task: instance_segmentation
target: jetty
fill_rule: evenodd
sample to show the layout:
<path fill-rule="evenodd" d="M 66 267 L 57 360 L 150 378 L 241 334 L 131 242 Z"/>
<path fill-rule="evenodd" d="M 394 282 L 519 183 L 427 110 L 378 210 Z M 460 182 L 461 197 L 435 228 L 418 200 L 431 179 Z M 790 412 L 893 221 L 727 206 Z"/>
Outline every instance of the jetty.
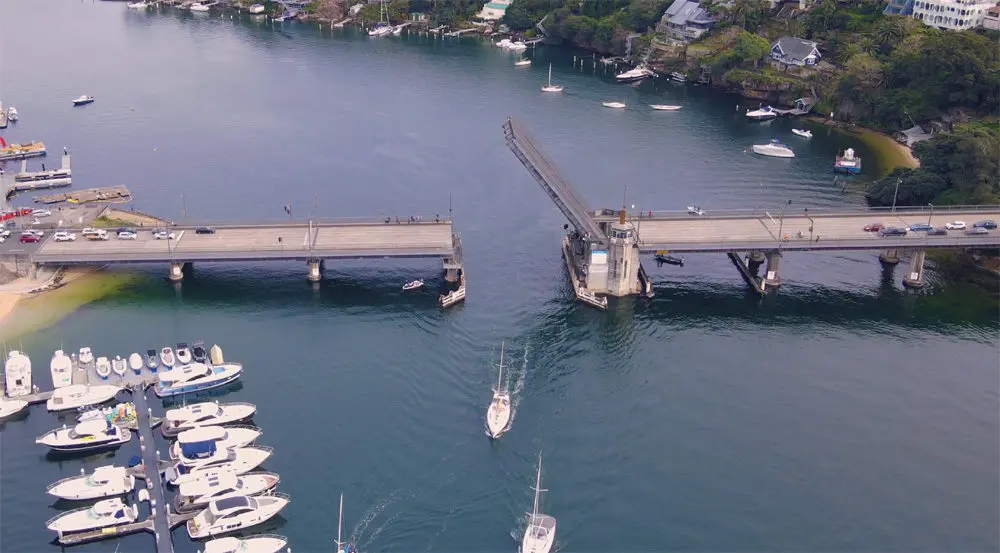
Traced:
<path fill-rule="evenodd" d="M 479 29 L 477 26 L 472 28 L 468 28 L 459 30 L 452 31 L 444 34 L 443 36 L 450 37 L 460 37 L 466 33 L 478 31 Z"/>
<path fill-rule="evenodd" d="M 117 185 L 113 186 L 94 188 L 77 191 L 54 194 L 34 197 L 35 202 L 49 205 L 64 202 L 79 204 L 94 203 L 126 203 L 132 200 L 133 195 L 125 185 Z"/>
<path fill-rule="evenodd" d="M 333 24 L 332 27 L 341 28 L 352 21 L 352 18 L 347 18 L 343 20 Z"/>
<path fill-rule="evenodd" d="M 37 190 L 70 186 L 72 182 L 71 173 L 71 156 L 65 153 L 62 157 L 60 168 L 47 170 L 33 171 L 27 171 L 27 160 L 22 160 L 21 171 L 12 175 L 0 174 L 0 182 L 6 198 L 10 200 L 13 196 L 19 193 Z"/>

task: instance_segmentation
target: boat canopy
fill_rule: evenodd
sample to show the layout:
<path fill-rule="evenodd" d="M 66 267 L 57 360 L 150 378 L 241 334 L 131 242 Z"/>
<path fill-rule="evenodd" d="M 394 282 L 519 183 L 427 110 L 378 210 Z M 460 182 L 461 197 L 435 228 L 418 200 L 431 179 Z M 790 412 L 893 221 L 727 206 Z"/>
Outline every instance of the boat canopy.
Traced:
<path fill-rule="evenodd" d="M 126 471 L 124 468 L 111 465 L 97 467 L 94 471 L 90 479 L 94 484 L 105 484 L 117 478 L 122 478 L 126 475 Z"/>
<path fill-rule="evenodd" d="M 248 508 L 257 508 L 252 498 L 244 496 L 236 496 L 214 501 L 210 504 L 210 510 L 214 516 L 218 516 L 228 511 L 237 509 Z"/>
<path fill-rule="evenodd" d="M 80 436 L 90 436 L 105 433 L 110 433 L 113 427 L 111 423 L 105 419 L 101 418 L 102 419 L 90 419 L 80 423 L 74 427 L 74 432 Z"/>
<path fill-rule="evenodd" d="M 191 459 L 213 454 L 217 449 L 215 440 L 208 440 L 199 442 L 183 443 L 180 444 L 182 456 Z"/>
<path fill-rule="evenodd" d="M 192 481 L 185 482 L 180 485 L 179 490 L 180 494 L 184 496 L 198 496 L 210 494 L 221 489 L 233 489 L 237 488 L 239 478 L 234 470 L 221 470 L 209 473 L 205 476 Z"/>
<path fill-rule="evenodd" d="M 233 537 L 225 537 L 221 538 L 218 538 L 205 544 L 205 553 L 234 553 L 240 550 L 243 544 L 243 543 L 240 539 Z"/>
<path fill-rule="evenodd" d="M 178 442 L 182 445 L 186 443 L 209 441 L 215 441 L 224 439 L 227 435 L 227 430 L 219 426 L 205 426 L 181 432 L 178 437 Z"/>

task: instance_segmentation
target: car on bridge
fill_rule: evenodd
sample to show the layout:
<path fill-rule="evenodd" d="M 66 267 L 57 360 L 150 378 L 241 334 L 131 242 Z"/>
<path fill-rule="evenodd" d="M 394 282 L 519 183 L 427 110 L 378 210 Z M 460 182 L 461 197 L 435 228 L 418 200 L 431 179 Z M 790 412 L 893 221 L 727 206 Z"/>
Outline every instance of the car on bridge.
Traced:
<path fill-rule="evenodd" d="M 169 232 L 165 229 L 153 229 L 153 235 L 155 239 L 160 240 L 166 239 L 171 240 L 175 239 L 175 236 L 173 232 Z"/>
<path fill-rule="evenodd" d="M 982 227 L 974 227 L 967 230 L 964 234 L 971 235 L 979 235 L 984 236 L 989 234 L 989 229 Z"/>
<path fill-rule="evenodd" d="M 882 237 L 899 236 L 907 236 L 907 229 L 898 227 L 885 227 L 880 230 L 878 234 Z"/>
<path fill-rule="evenodd" d="M 41 238 L 33 233 L 26 232 L 21 234 L 19 239 L 20 243 L 29 243 L 40 242 Z"/>
<path fill-rule="evenodd" d="M 78 236 L 74 233 L 63 231 L 57 231 L 53 236 L 53 240 L 57 242 L 66 242 L 75 241 Z"/>
<path fill-rule="evenodd" d="M 945 224 L 946 229 L 951 230 L 963 230 L 967 228 L 967 224 L 963 221 L 957 220 Z"/>
<path fill-rule="evenodd" d="M 196 234 L 216 234 L 216 228 L 207 226 L 201 226 L 203 227 L 198 227 L 195 231 Z"/>
<path fill-rule="evenodd" d="M 992 220 L 983 220 L 975 223 L 973 225 L 974 228 L 982 228 L 990 230 L 999 228 L 996 222 Z"/>
<path fill-rule="evenodd" d="M 126 229 L 117 231 L 117 238 L 120 240 L 135 240 L 138 238 L 138 234 L 134 231 L 129 229 Z"/>
<path fill-rule="evenodd" d="M 929 231 L 933 228 L 930 224 L 926 223 L 917 223 L 909 226 L 908 230 L 911 232 L 925 231 Z"/>
<path fill-rule="evenodd" d="M 935 228 L 933 227 L 927 231 L 927 236 L 943 236 L 948 234 L 946 229 L 940 228 Z"/>
<path fill-rule="evenodd" d="M 44 210 L 35 210 L 31 212 L 32 215 L 36 217 L 47 217 L 52 215 L 52 211 L 46 209 Z"/>
<path fill-rule="evenodd" d="M 877 232 L 885 228 L 885 224 L 880 222 L 875 222 L 864 226 L 863 230 L 867 232 Z"/>

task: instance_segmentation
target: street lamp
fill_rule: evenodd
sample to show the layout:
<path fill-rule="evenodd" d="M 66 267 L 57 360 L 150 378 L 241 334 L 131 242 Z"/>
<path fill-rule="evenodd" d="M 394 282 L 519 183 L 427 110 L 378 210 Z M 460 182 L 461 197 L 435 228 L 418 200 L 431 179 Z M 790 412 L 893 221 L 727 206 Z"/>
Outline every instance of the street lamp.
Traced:
<path fill-rule="evenodd" d="M 931 223 L 931 219 L 933 215 L 933 211 L 934 207 L 932 203 L 930 203 L 929 202 L 930 212 L 928 219 L 928 224 L 930 227 Z"/>
<path fill-rule="evenodd" d="M 901 183 L 901 178 L 897 178 L 894 193 L 892 205 L 892 210 L 893 214 L 895 212 L 897 196 L 899 187 Z"/>

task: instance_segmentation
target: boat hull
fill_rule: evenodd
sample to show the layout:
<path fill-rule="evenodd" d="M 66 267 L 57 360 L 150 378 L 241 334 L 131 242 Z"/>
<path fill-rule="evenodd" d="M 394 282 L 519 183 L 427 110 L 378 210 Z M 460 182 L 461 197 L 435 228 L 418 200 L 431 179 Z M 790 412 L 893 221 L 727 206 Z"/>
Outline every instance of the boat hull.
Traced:
<path fill-rule="evenodd" d="M 242 373 L 242 369 L 230 374 L 222 378 L 205 382 L 175 386 L 163 386 L 161 382 L 154 389 L 155 394 L 161 398 L 169 397 L 204 391 L 227 385 L 239 379 Z"/>
<path fill-rule="evenodd" d="M 13 399 L 6 399 L 0 402 L 0 421 L 18 414 L 26 408 L 28 404 L 26 401 Z"/>
<path fill-rule="evenodd" d="M 794 158 L 795 156 L 793 152 L 789 152 L 767 148 L 763 148 L 755 145 L 751 150 L 756 154 L 768 157 L 783 158 Z"/>
<path fill-rule="evenodd" d="M 130 441 L 131 435 L 128 431 L 124 431 L 120 438 L 116 438 L 113 440 L 94 441 L 70 444 L 57 444 L 43 441 L 38 442 L 54 451 L 67 453 L 87 451 L 92 451 L 117 448 Z"/>

